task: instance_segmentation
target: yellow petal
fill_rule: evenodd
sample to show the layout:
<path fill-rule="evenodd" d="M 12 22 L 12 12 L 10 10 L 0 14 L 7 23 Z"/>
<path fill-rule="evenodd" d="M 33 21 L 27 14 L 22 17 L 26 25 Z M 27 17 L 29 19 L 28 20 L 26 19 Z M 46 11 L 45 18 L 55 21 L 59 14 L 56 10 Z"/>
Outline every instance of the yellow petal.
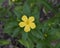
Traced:
<path fill-rule="evenodd" d="M 27 21 L 28 19 L 26 15 L 23 15 L 22 18 L 23 21 Z"/>
<path fill-rule="evenodd" d="M 26 25 L 25 22 L 20 22 L 19 25 L 20 27 L 24 27 Z"/>
<path fill-rule="evenodd" d="M 25 32 L 29 32 L 30 30 L 30 28 L 27 24 L 24 29 Z"/>
<path fill-rule="evenodd" d="M 29 21 L 33 22 L 35 19 L 32 15 L 30 18 L 29 16 Z"/>
<path fill-rule="evenodd" d="M 30 23 L 30 27 L 33 29 L 37 27 L 36 26 L 35 23 Z"/>

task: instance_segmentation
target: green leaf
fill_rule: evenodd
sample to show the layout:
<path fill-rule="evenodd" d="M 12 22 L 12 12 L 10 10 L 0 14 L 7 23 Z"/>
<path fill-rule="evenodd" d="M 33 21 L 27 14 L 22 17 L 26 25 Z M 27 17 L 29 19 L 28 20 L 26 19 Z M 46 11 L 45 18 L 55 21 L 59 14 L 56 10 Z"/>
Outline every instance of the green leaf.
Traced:
<path fill-rule="evenodd" d="M 56 13 L 56 10 L 52 7 L 53 6 L 46 1 L 47 0 L 42 0 L 41 4 L 42 2 L 42 4 L 53 12 Z"/>
<path fill-rule="evenodd" d="M 60 39 L 60 32 L 56 32 L 57 39 Z"/>
<path fill-rule="evenodd" d="M 8 45 L 10 42 L 6 40 L 1 40 L 0 38 L 0 45 Z"/>
<path fill-rule="evenodd" d="M 32 42 L 37 42 L 38 40 L 38 38 L 37 38 L 30 33 L 29 32 L 28 37 Z"/>
<path fill-rule="evenodd" d="M 20 7 L 15 7 L 14 12 L 15 16 L 16 14 L 17 20 L 18 21 L 20 21 L 22 16 L 23 14 L 24 16 L 23 11 L 23 6 L 18 6 Z"/>
<path fill-rule="evenodd" d="M 26 40 L 20 39 L 19 42 L 27 48 L 33 48 L 33 43 L 28 40 Z"/>
<path fill-rule="evenodd" d="M 4 3 L 4 0 L 0 0 L 0 6 L 1 8 L 3 1 Z"/>
<path fill-rule="evenodd" d="M 21 33 L 20 28 L 15 28 L 13 31 L 12 37 L 17 37 L 17 36 L 19 33 L 20 31 Z"/>
<path fill-rule="evenodd" d="M 55 48 L 60 48 L 60 42 L 56 44 L 58 45 L 55 46 Z"/>
<path fill-rule="evenodd" d="M 39 39 L 44 39 L 43 34 L 39 31 L 41 30 L 32 30 L 31 33 L 32 35 Z"/>
<path fill-rule="evenodd" d="M 23 40 L 27 40 L 28 36 L 28 33 L 24 32 L 22 32 L 22 38 Z"/>
<path fill-rule="evenodd" d="M 36 48 L 43 48 L 42 43 L 37 43 L 37 44 Z"/>
<path fill-rule="evenodd" d="M 25 3 L 23 7 L 23 13 L 28 16 L 32 15 L 31 14 L 30 6 L 26 3 Z"/>
<path fill-rule="evenodd" d="M 10 35 L 14 34 L 13 33 L 14 28 L 18 26 L 18 23 L 14 21 L 15 22 L 11 21 L 13 22 L 9 22 L 7 25 L 7 22 L 4 28 L 4 32 L 9 34 Z"/>

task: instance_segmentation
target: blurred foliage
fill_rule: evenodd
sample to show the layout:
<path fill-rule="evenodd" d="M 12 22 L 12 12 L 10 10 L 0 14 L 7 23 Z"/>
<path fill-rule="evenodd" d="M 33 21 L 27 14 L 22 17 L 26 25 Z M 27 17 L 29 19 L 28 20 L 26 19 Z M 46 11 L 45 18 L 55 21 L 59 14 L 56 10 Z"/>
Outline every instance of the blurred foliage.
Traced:
<path fill-rule="evenodd" d="M 18 41 L 22 44 L 27 48 L 35 48 L 33 47 L 40 48 L 54 48 L 51 44 L 51 42 L 55 40 L 59 40 L 60 38 L 60 11 L 58 9 L 60 8 L 60 4 L 59 6 L 58 4 L 56 8 L 53 7 L 51 3 L 47 2 L 47 0 L 0 0 L 0 20 L 4 22 L 4 33 L 6 33 L 12 37 L 17 37 L 18 38 L 19 37 Z M 32 30 L 29 32 L 28 33 L 24 32 L 23 28 L 20 28 L 19 25 L 18 25 L 21 20 L 21 17 L 24 15 L 31 16 L 31 15 L 35 17 L 35 22 L 37 27 L 35 28 L 37 29 Z M 54 17 L 51 18 L 43 22 L 40 22 L 40 10 L 43 5 L 47 14 L 49 10 L 50 11 L 54 13 Z M 8 44 L 8 42 L 4 40 L 0 40 L 0 44 L 3 45 Z M 58 44 L 57 44 L 55 48 L 60 48 L 60 43 Z"/>
<path fill-rule="evenodd" d="M 0 46 L 3 45 L 8 45 L 9 43 L 9 41 L 5 40 L 0 40 Z"/>

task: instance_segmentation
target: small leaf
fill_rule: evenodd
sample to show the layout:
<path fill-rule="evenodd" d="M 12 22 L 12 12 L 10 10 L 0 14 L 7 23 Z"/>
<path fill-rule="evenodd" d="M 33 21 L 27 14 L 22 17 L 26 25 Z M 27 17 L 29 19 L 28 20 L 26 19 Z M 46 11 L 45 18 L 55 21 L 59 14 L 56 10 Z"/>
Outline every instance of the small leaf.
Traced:
<path fill-rule="evenodd" d="M 29 47 L 29 44 L 27 40 L 20 39 L 19 42 L 26 47 L 30 48 Z"/>
<path fill-rule="evenodd" d="M 28 37 L 28 33 L 24 32 L 22 32 L 22 39 L 26 40 Z"/>
<path fill-rule="evenodd" d="M 10 42 L 6 40 L 0 40 L 0 45 L 8 45 Z"/>
<path fill-rule="evenodd" d="M 26 15 L 30 16 L 31 12 L 31 11 L 29 6 L 26 2 L 23 7 L 23 13 Z"/>
<path fill-rule="evenodd" d="M 56 43 L 58 44 L 54 47 L 56 48 L 60 48 L 60 43 Z"/>

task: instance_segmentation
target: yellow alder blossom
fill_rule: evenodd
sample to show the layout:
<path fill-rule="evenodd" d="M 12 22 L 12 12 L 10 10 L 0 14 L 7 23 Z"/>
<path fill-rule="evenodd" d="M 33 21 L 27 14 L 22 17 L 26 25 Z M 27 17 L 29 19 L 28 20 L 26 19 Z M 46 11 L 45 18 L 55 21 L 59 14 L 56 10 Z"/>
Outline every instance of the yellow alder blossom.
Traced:
<path fill-rule="evenodd" d="M 34 22 L 35 18 L 32 16 L 28 18 L 26 17 L 28 16 L 24 15 L 22 17 L 22 22 L 19 23 L 20 28 L 21 27 L 24 27 L 24 31 L 27 32 L 28 32 L 32 29 L 35 29 L 36 27 L 35 23 Z"/>

